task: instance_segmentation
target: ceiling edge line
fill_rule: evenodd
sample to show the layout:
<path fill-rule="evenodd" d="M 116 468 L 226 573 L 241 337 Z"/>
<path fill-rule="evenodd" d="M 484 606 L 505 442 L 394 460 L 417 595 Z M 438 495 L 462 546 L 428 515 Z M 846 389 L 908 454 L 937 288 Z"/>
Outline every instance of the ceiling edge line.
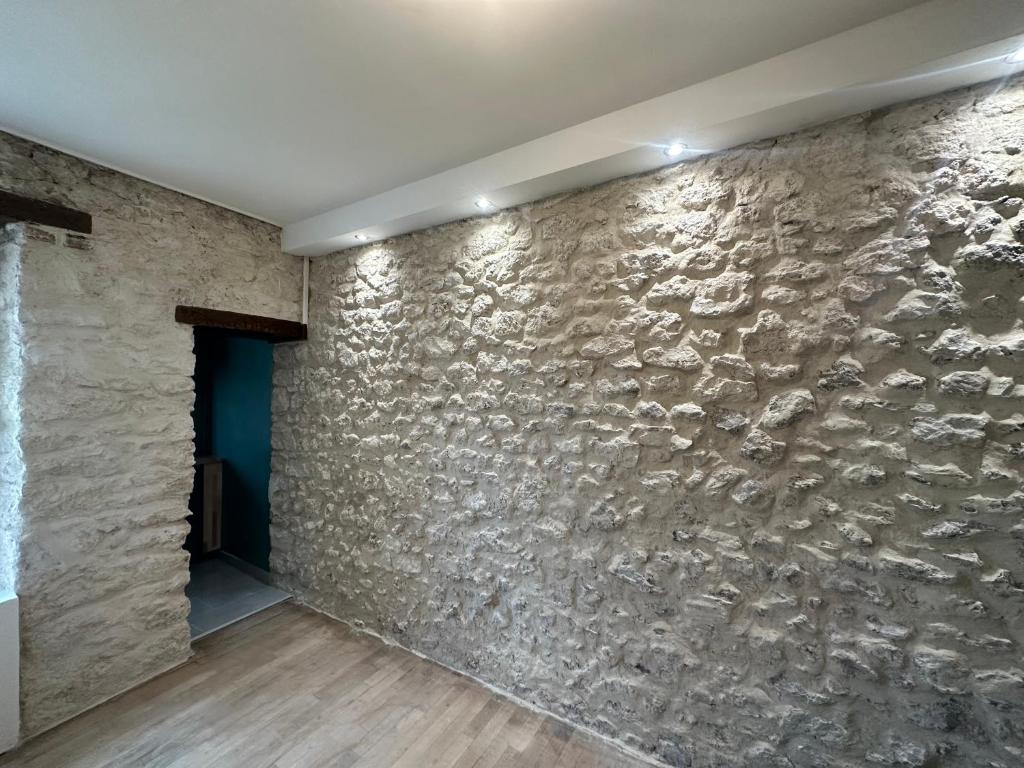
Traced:
<path fill-rule="evenodd" d="M 40 145 L 49 149 L 153 185 L 261 222 L 283 230 L 284 224 L 191 191 L 164 183 L 117 165 L 112 164 L 90 155 L 76 151 L 26 132 L 15 129 L 0 122 L 0 132 L 7 133 L 20 139 Z"/>

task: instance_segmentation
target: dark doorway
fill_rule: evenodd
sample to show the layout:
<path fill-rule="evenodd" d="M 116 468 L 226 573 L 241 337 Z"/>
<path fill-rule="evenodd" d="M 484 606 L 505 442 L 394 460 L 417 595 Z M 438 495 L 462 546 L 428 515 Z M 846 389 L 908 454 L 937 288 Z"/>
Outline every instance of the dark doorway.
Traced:
<path fill-rule="evenodd" d="M 222 329 L 195 327 L 194 336 L 196 398 L 193 414 L 195 434 L 196 470 L 190 505 L 190 531 L 185 544 L 191 556 L 191 580 L 187 593 L 192 604 L 191 625 L 196 638 L 288 597 L 269 586 L 269 481 L 273 346 L 269 341 Z"/>
<path fill-rule="evenodd" d="M 196 369 L 195 373 L 196 401 L 193 414 L 197 460 L 217 459 L 222 463 L 222 516 L 220 549 L 264 571 L 269 570 L 269 504 L 270 444 L 273 348 L 268 341 L 242 337 L 217 329 L 195 328 Z M 193 510 L 193 514 L 202 514 L 202 507 Z M 202 492 L 198 482 L 193 494 Z"/>

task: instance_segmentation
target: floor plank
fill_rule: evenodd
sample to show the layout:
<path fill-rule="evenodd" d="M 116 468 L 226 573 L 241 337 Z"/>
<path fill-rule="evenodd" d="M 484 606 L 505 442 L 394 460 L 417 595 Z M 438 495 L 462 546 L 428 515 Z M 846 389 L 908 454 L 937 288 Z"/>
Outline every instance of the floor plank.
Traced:
<path fill-rule="evenodd" d="M 473 681 L 291 602 L 272 607 L 196 642 L 192 661 L 72 720 L 0 758 L 1 768 L 207 768 L 599 768 L 640 768 L 648 765 L 556 720 L 520 707 Z"/>

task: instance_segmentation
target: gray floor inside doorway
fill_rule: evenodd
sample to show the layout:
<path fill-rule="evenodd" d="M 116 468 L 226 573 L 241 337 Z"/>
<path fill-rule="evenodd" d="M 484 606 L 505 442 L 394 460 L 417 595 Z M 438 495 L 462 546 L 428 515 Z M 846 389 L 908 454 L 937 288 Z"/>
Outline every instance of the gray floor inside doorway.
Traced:
<path fill-rule="evenodd" d="M 223 559 L 214 557 L 200 561 L 191 566 L 191 579 L 186 589 L 186 594 L 191 604 L 189 619 L 192 640 L 195 640 L 276 604 L 289 599 L 290 595 L 263 582 Z"/>

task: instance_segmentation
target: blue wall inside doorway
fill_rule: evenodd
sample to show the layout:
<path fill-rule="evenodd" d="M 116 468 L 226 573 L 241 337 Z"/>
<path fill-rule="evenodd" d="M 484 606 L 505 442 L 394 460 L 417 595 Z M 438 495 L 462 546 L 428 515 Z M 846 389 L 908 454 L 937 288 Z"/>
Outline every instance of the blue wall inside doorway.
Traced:
<path fill-rule="evenodd" d="M 198 328 L 195 332 L 196 373 L 196 405 L 194 413 L 197 455 L 218 457 L 224 461 L 223 491 L 222 550 L 265 570 L 269 570 L 269 487 L 273 346 L 267 341 L 236 336 L 220 331 Z"/>

